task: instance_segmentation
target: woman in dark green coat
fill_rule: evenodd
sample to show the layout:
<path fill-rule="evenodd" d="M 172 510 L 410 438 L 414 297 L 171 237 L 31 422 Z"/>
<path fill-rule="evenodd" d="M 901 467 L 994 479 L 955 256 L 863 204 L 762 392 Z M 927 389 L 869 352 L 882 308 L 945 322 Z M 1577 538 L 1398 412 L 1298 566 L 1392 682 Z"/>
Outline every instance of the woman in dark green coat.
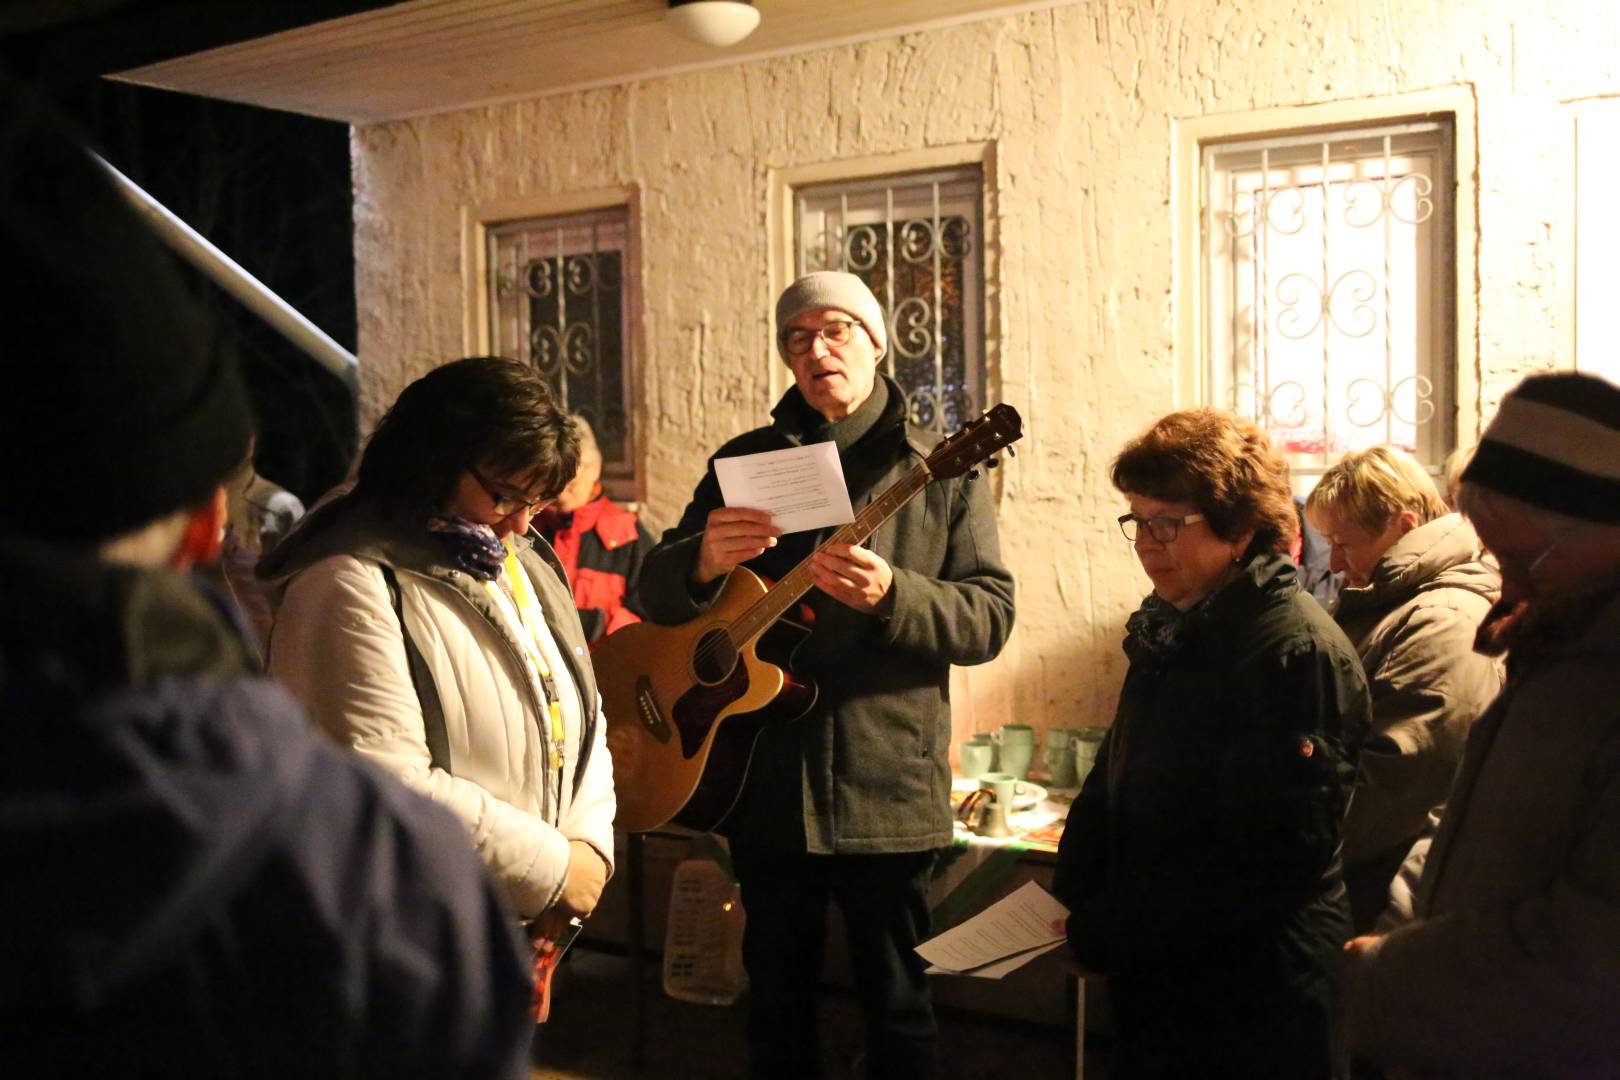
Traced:
<path fill-rule="evenodd" d="M 1165 416 L 1119 454 L 1111 477 L 1131 506 L 1120 522 L 1154 588 L 1128 623 L 1125 650 L 1131 662 L 1112 728 L 1068 820 L 1059 855 L 1057 894 L 1070 908 L 1068 942 L 1082 967 L 1108 978 L 1117 1042 L 1112 1078 L 1242 1077 L 1246 1080 L 1311 1080 L 1338 1075 L 1330 1031 L 1338 951 L 1350 933 L 1340 858 L 1340 826 L 1353 777 L 1354 750 L 1370 719 L 1366 679 L 1353 647 L 1315 600 L 1300 590 L 1287 552 L 1298 527 L 1285 463 L 1258 426 L 1212 409 Z"/>

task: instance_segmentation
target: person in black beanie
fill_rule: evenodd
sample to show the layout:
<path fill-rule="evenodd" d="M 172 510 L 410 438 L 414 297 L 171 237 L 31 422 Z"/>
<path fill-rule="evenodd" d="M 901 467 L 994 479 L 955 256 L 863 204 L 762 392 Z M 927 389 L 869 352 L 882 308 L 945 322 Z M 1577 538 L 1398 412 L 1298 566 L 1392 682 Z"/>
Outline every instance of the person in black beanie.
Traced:
<path fill-rule="evenodd" d="M 1620 1027 L 1614 1023 L 1614 1002 L 1620 998 L 1620 387 L 1591 375 L 1565 372 L 1528 377 L 1505 397 L 1461 479 L 1457 503 L 1502 569 L 1501 600 L 1486 617 L 1475 642 L 1480 652 L 1507 656 L 1507 686 L 1473 727 L 1437 833 L 1414 848 L 1402 876 L 1421 864 L 1410 920 L 1347 944 L 1345 1036 L 1350 1047 L 1394 1075 L 1483 1080 L 1500 1077 L 1576 1078 L 1620 1076 Z"/>
<path fill-rule="evenodd" d="M 222 482 L 247 453 L 252 423 L 234 357 L 180 281 L 177 268 L 88 155 L 24 94 L 0 86 L 0 238 L 12 268 L 0 307 L 7 338 L 0 408 L 0 718 L 0 1036 L 9 1076 L 464 1077 L 526 1076 L 530 981 L 510 920 L 454 819 L 313 736 L 299 708 L 277 686 L 250 675 L 244 643 L 215 602 L 183 573 L 216 557 L 226 506 Z"/>

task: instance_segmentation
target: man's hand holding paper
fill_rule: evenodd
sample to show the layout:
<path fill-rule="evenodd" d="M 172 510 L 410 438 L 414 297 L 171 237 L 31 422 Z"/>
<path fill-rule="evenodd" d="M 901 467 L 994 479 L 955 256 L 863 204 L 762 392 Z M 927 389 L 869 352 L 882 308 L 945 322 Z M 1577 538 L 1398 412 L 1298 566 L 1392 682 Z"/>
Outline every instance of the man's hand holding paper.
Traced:
<path fill-rule="evenodd" d="M 715 460 L 715 470 L 726 505 L 709 513 L 694 578 L 701 583 L 712 581 L 776 545 L 780 535 L 848 523 L 854 516 L 834 443 L 828 442 Z M 860 610 L 873 610 L 883 601 L 893 577 L 888 564 L 870 551 L 854 545 L 836 545 L 817 555 L 810 571 L 815 584 L 836 599 Z"/>
<path fill-rule="evenodd" d="M 742 507 L 718 507 L 708 515 L 694 575 L 695 580 L 705 584 L 727 574 L 738 565 L 759 555 L 776 544 L 782 530 L 772 524 L 770 515 L 765 511 Z"/>

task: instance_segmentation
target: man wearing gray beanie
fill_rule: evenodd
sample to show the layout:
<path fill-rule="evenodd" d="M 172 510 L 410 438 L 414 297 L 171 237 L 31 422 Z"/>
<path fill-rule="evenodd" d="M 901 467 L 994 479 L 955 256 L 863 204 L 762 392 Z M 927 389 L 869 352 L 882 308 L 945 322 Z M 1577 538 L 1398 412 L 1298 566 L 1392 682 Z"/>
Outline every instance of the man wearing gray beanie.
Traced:
<path fill-rule="evenodd" d="M 216 556 L 227 503 L 221 483 L 247 452 L 251 423 L 234 356 L 180 278 L 177 266 L 84 151 L 22 94 L 0 84 L 0 237 L 13 272 L 0 296 L 7 388 L 0 396 L 0 569 L 0 862 L 0 1038 L 10 1076 L 526 1077 L 530 1037 L 528 968 L 505 911 L 455 819 L 320 740 L 287 694 L 251 671 L 244 642 L 216 600 L 184 572 Z"/>
<path fill-rule="evenodd" d="M 1457 503 L 1502 568 L 1502 599 L 1481 627 L 1476 647 L 1490 655 L 1507 653 L 1508 686 L 1475 725 L 1433 844 L 1421 839 L 1407 865 L 1422 868 L 1409 915 L 1383 935 L 1355 939 L 1347 946 L 1346 1031 L 1352 1049 L 1399 1075 L 1478 1080 L 1513 1077 L 1576 1078 L 1620 1075 L 1620 1030 L 1612 1015 L 1620 993 L 1620 387 L 1594 376 L 1569 372 L 1528 377 L 1505 397 L 1461 479 Z"/>
<path fill-rule="evenodd" d="M 782 534 L 762 510 L 724 506 L 713 460 L 825 441 L 835 443 L 856 511 L 910 471 L 939 438 L 908 425 L 905 393 L 878 366 L 889 346 L 883 308 L 864 282 L 853 274 L 819 271 L 800 278 L 784 291 L 776 306 L 776 349 L 795 381 L 773 410 L 772 423 L 731 440 L 717 451 L 683 515 L 646 560 L 639 588 L 643 606 L 654 623 L 680 624 L 701 616 L 736 566 L 777 581 L 808 557 L 814 627 L 793 655 L 793 672 L 818 683 L 820 696 L 804 717 L 762 729 L 736 806 L 724 823 L 748 916 L 743 955 L 750 979 L 750 1074 L 776 1078 L 822 1074 L 816 1015 L 827 904 L 841 908 L 867 1031 L 865 1075 L 900 1078 L 938 1075 L 937 1033 L 924 968 L 913 947 L 929 935 L 927 888 L 936 851 L 951 841 L 948 686 L 950 666 L 984 663 L 1000 653 L 1013 624 L 1013 581 L 1000 559 L 995 513 L 987 485 L 958 478 L 930 484 L 863 545 L 823 545 L 832 530 Z"/>

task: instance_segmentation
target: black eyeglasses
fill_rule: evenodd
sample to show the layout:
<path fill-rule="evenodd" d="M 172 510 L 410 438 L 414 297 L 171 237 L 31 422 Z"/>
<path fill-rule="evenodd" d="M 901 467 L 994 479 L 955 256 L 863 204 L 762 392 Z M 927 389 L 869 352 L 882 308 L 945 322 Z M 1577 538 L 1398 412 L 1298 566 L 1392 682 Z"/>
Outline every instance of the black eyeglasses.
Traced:
<path fill-rule="evenodd" d="M 801 356 L 810 352 L 818 336 L 830 347 L 835 348 L 849 344 L 853 337 L 854 328 L 860 325 L 857 321 L 834 320 L 817 329 L 790 327 L 782 332 L 781 338 L 785 351 L 792 356 Z"/>
<path fill-rule="evenodd" d="M 547 496 L 532 500 L 525 495 L 515 495 L 501 492 L 492 485 L 480 472 L 476 467 L 468 466 L 468 471 L 490 499 L 495 512 L 502 515 L 511 515 L 523 509 L 532 514 L 537 513 L 553 500 Z"/>
<path fill-rule="evenodd" d="M 1117 519 L 1122 532 L 1127 540 L 1133 543 L 1137 540 L 1141 526 L 1145 526 L 1150 536 L 1158 543 L 1168 545 L 1176 540 L 1181 526 L 1194 524 L 1205 520 L 1205 516 L 1199 512 L 1181 517 L 1159 516 L 1144 519 L 1128 512 Z"/>

